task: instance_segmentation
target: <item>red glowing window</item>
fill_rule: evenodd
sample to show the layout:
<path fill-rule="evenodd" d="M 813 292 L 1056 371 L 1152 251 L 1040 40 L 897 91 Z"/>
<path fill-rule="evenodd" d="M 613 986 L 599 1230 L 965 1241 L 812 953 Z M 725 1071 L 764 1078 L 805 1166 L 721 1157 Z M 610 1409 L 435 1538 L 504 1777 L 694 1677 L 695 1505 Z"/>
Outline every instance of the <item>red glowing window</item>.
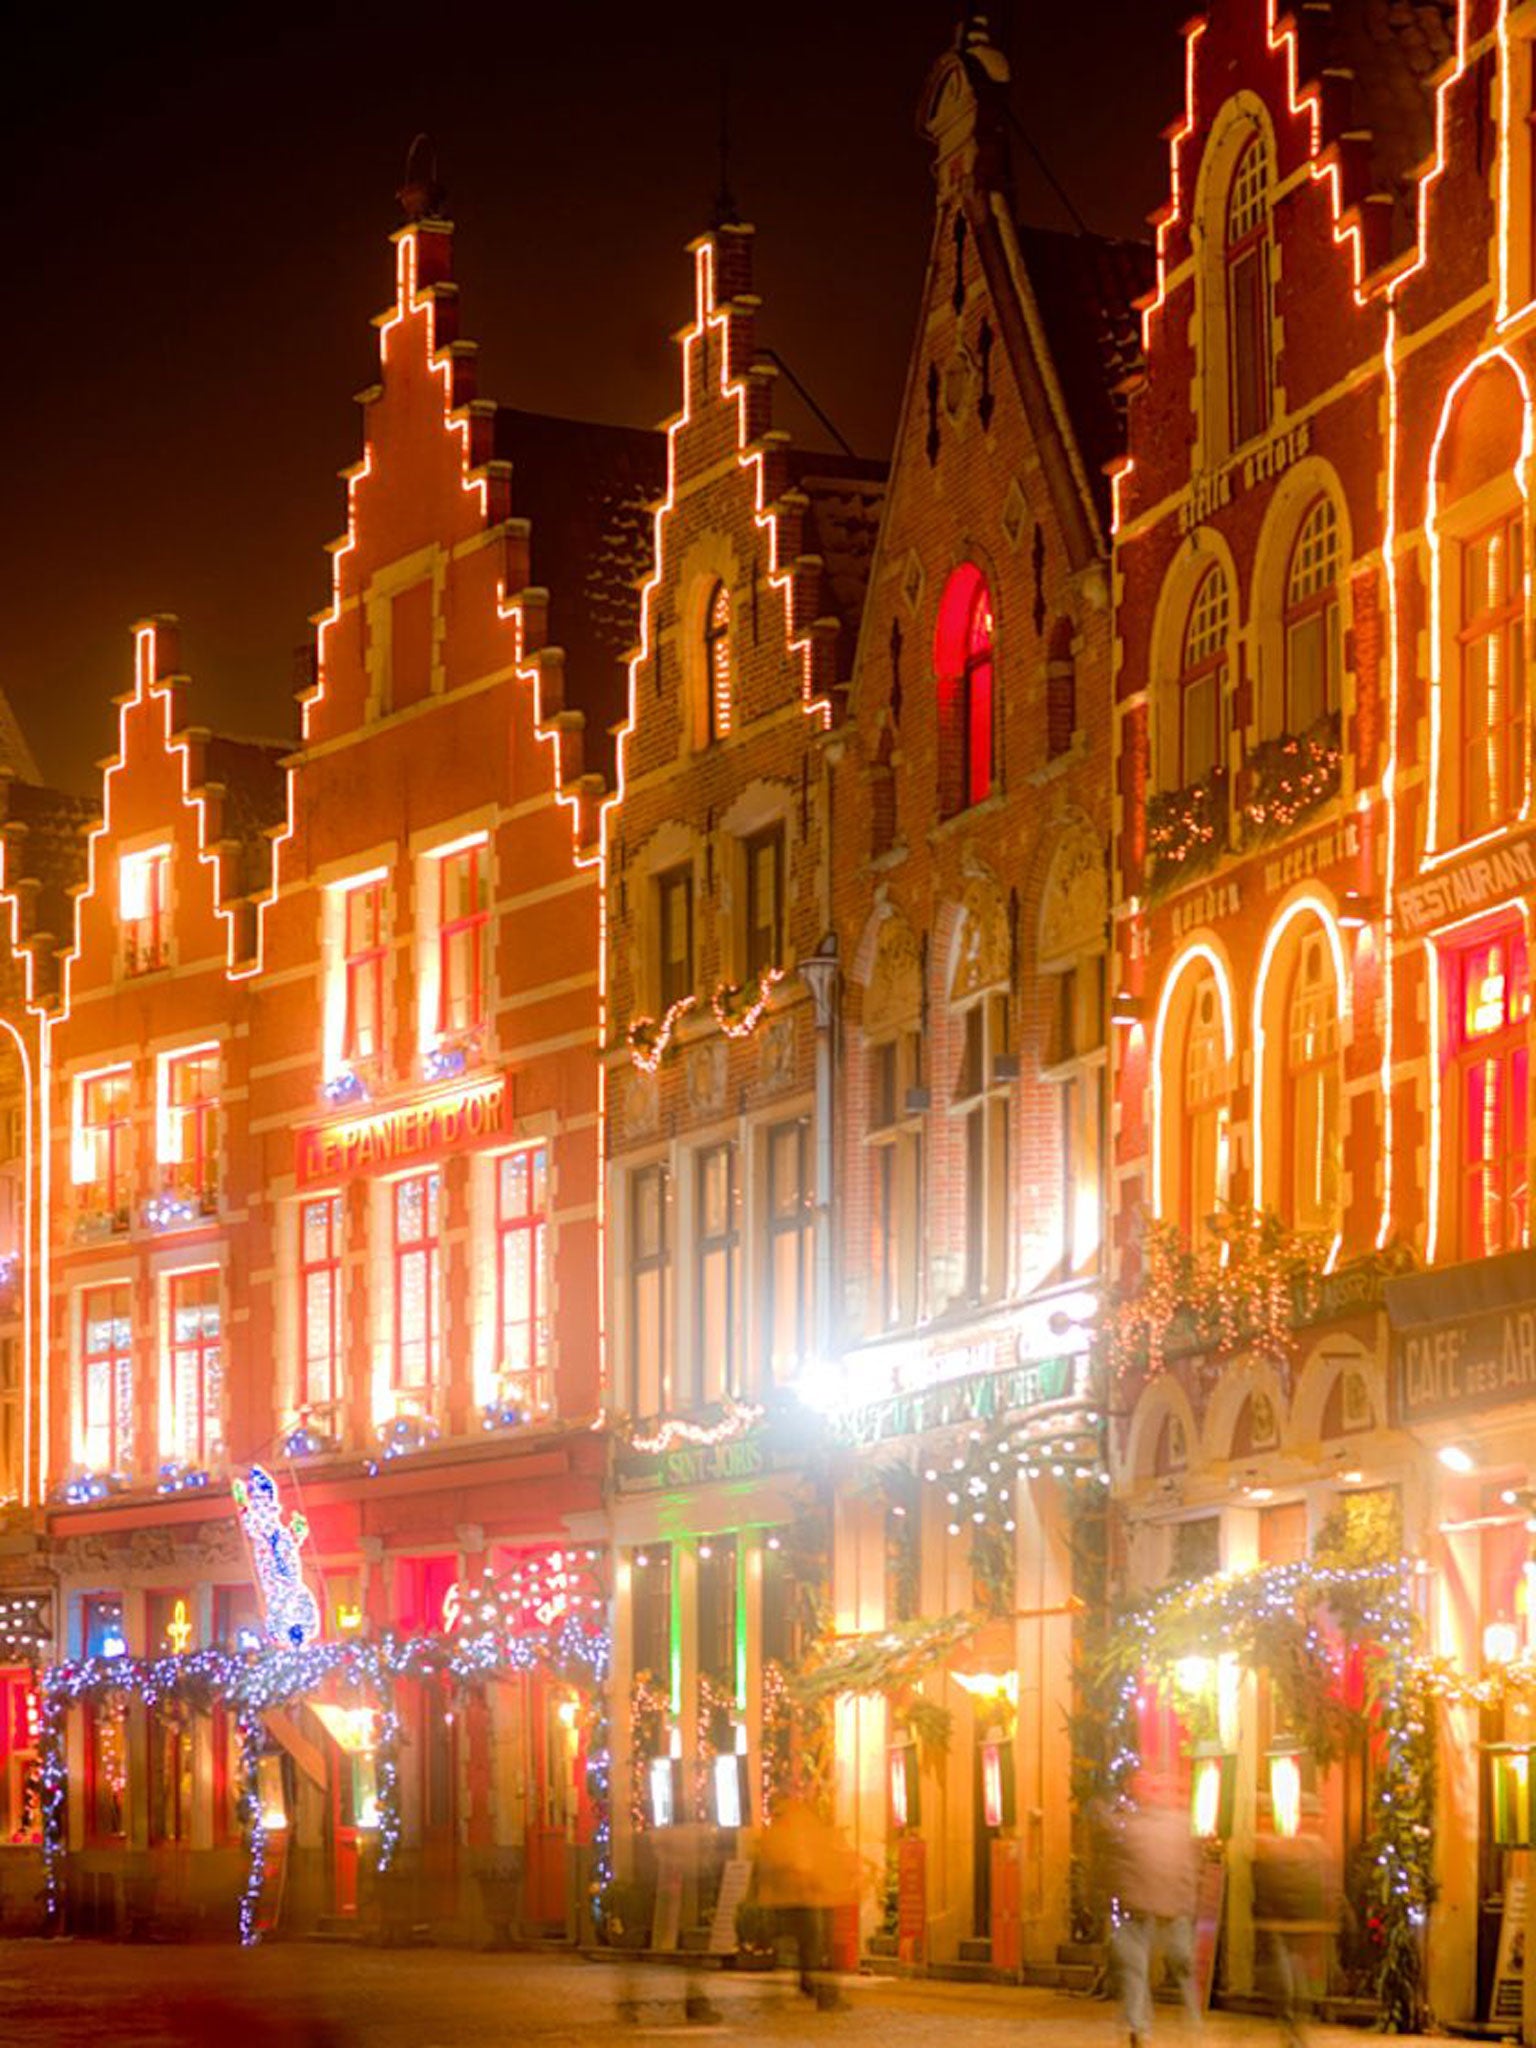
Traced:
<path fill-rule="evenodd" d="M 1509 820 L 1519 809 L 1525 794 L 1526 694 L 1524 667 L 1524 522 L 1520 513 L 1507 515 L 1460 544 L 1461 607 L 1458 639 L 1462 834 L 1469 838 Z"/>
<path fill-rule="evenodd" d="M 994 784 L 995 718 L 993 609 L 989 588 L 976 566 L 965 562 L 951 574 L 940 602 L 935 640 L 935 664 L 938 700 L 941 801 L 946 816 L 981 802 L 991 794 Z"/>
<path fill-rule="evenodd" d="M 171 1274 L 168 1286 L 170 1435 L 173 1456 L 183 1464 L 200 1469 L 213 1465 L 223 1453 L 223 1362 L 221 1324 L 220 1275 L 214 1268 Z"/>
<path fill-rule="evenodd" d="M 119 866 L 119 919 L 123 942 L 125 970 L 131 974 L 149 972 L 167 965 L 169 957 L 169 890 L 170 850 L 163 847 L 122 855 Z"/>
<path fill-rule="evenodd" d="M 1230 426 L 1232 446 L 1236 448 L 1264 431 L 1269 422 L 1271 390 L 1268 271 L 1268 156 L 1262 140 L 1256 135 L 1247 142 L 1238 159 L 1229 189 L 1225 243 L 1225 259 L 1230 393 Z"/>
<path fill-rule="evenodd" d="M 383 1048 L 383 1002 L 386 958 L 384 880 L 378 879 L 351 887 L 344 892 L 344 948 L 345 1014 L 343 1032 L 343 1057 L 350 1066 L 376 1058 Z"/>
<path fill-rule="evenodd" d="M 1230 617 L 1229 583 L 1221 568 L 1213 563 L 1206 571 L 1194 593 L 1186 624 L 1178 694 L 1179 786 L 1187 789 L 1224 770 L 1226 738 L 1226 681 Z"/>
<path fill-rule="evenodd" d="M 1511 927 L 1466 949 L 1456 963 L 1452 983 L 1457 1003 L 1458 1044 L 1455 1051 L 1454 1102 L 1460 1121 L 1461 1197 L 1461 1255 L 1470 1260 L 1524 1247 L 1528 1242 L 1528 1037 L 1530 1006 L 1526 939 L 1519 927 Z"/>
<path fill-rule="evenodd" d="M 707 608 L 704 634 L 707 724 L 707 741 L 713 742 L 726 736 L 731 728 L 732 710 L 731 602 L 729 590 L 722 581 L 715 585 Z"/>
<path fill-rule="evenodd" d="M 440 1175 L 435 1171 L 401 1180 L 393 1186 L 395 1309 L 394 1382 L 397 1391 L 429 1392 L 439 1378 L 441 1337 L 439 1297 L 440 1271 Z"/>
<path fill-rule="evenodd" d="M 306 1407 L 330 1408 L 338 1401 L 340 1390 L 341 1200 L 337 1195 L 304 1202 L 300 1210 L 300 1400 Z"/>
<path fill-rule="evenodd" d="M 80 1426 L 78 1449 L 81 1460 L 92 1472 L 125 1470 L 131 1464 L 133 1449 L 133 1406 L 131 1292 L 128 1284 L 122 1283 L 87 1289 L 80 1296 L 81 1322 Z"/>
<path fill-rule="evenodd" d="M 216 1045 L 163 1057 L 160 1070 L 160 1124 L 157 1143 L 159 1163 L 166 1171 L 166 1184 L 177 1196 L 210 1205 L 218 1187 L 220 1056 Z"/>
<path fill-rule="evenodd" d="M 496 1160 L 500 1369 L 504 1392 L 527 1414 L 549 1413 L 553 1406 L 550 1372 L 550 1335 L 548 1315 L 548 1157 L 546 1148 L 538 1145 Z"/>
<path fill-rule="evenodd" d="M 1331 499 L 1321 495 L 1311 504 L 1298 529 L 1288 570 L 1285 621 L 1286 696 L 1285 731 L 1302 734 L 1338 708 L 1341 659 L 1338 590 L 1340 551 L 1337 512 Z"/>
<path fill-rule="evenodd" d="M 125 1066 L 82 1078 L 77 1085 L 76 1118 L 72 1148 L 72 1180 L 89 1205 L 108 1212 L 114 1220 L 126 1223 L 131 1191 L 132 1153 L 131 1070 Z"/>
<path fill-rule="evenodd" d="M 439 1032 L 451 1035 L 475 1031 L 484 1023 L 486 1011 L 486 954 L 490 917 L 488 845 L 483 840 L 439 856 Z"/>

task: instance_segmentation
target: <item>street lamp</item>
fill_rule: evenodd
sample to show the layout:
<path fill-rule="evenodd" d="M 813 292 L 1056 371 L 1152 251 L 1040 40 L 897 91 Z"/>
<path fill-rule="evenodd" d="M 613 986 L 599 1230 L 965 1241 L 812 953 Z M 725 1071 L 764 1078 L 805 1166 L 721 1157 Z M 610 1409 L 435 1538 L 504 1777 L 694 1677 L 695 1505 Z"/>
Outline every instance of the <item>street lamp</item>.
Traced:
<path fill-rule="evenodd" d="M 891 1745 L 888 1750 L 888 1800 L 891 1824 L 898 1832 L 919 1826 L 921 1819 L 920 1777 L 917 1753 L 914 1743 L 906 1742 Z"/>

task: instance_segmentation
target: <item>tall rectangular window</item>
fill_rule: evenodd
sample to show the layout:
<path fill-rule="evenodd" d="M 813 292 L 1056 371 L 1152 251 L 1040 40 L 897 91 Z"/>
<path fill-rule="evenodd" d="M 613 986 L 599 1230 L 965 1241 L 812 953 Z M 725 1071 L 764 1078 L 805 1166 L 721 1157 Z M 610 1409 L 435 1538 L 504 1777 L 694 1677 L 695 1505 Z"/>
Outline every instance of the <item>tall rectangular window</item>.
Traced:
<path fill-rule="evenodd" d="M 1468 839 L 1511 819 L 1524 801 L 1526 761 L 1526 693 L 1524 647 L 1524 520 L 1518 512 L 1505 516 L 1461 545 L 1462 588 L 1459 639 L 1462 833 Z"/>
<path fill-rule="evenodd" d="M 1461 1256 L 1469 1261 L 1524 1247 L 1529 1243 L 1528 1097 L 1530 996 L 1526 940 L 1518 926 L 1469 947 L 1461 956 L 1452 986 L 1459 984 L 1459 1044 L 1455 1056 L 1455 1093 L 1459 1111 L 1461 1164 Z"/>
<path fill-rule="evenodd" d="M 394 1242 L 393 1247 L 395 1310 L 394 1385 L 398 1391 L 429 1393 L 440 1379 L 441 1353 L 440 1282 L 440 1175 L 436 1170 L 397 1181 L 393 1187 Z"/>
<path fill-rule="evenodd" d="M 132 1142 L 131 1069 L 123 1066 L 79 1079 L 75 1094 L 75 1124 L 72 1143 L 72 1177 L 83 1203 L 91 1209 L 106 1211 L 113 1221 L 126 1226 L 132 1190 Z"/>
<path fill-rule="evenodd" d="M 812 1336 L 813 1216 L 808 1123 L 797 1120 L 769 1128 L 765 1135 L 768 1245 L 766 1267 L 766 1365 L 770 1384 L 792 1383 L 808 1358 Z"/>
<path fill-rule="evenodd" d="M 92 1471 L 127 1471 L 132 1465 L 134 1443 L 131 1290 L 126 1282 L 85 1289 L 80 1297 L 80 1426 L 77 1445 L 82 1463 Z"/>
<path fill-rule="evenodd" d="M 333 1409 L 341 1395 L 341 1197 L 330 1195 L 301 1203 L 299 1221 L 299 1337 L 300 1351 L 299 1400 L 306 1408 Z"/>
<path fill-rule="evenodd" d="M 994 993 L 973 1004 L 963 1012 L 962 1056 L 953 1108 L 964 1117 L 965 1185 L 965 1298 L 974 1302 L 997 1297 L 1006 1287 L 1009 1091 L 998 1078 L 1000 1063 L 1008 1048 L 1008 1005 L 1006 996 Z"/>
<path fill-rule="evenodd" d="M 554 1406 L 550 1348 L 548 1254 L 548 1150 L 540 1144 L 497 1159 L 497 1257 L 500 1349 L 499 1366 L 504 1392 L 528 1414 L 548 1414 Z"/>
<path fill-rule="evenodd" d="M 174 1458 L 187 1466 L 206 1469 L 222 1458 L 224 1447 L 222 1325 L 219 1272 L 213 1267 L 171 1275 L 168 1283 L 170 1438 Z"/>
<path fill-rule="evenodd" d="M 869 1137 L 871 1181 L 870 1331 L 875 1334 L 912 1323 L 917 1313 L 920 1234 L 922 1149 L 921 1120 L 908 1114 L 907 1099 L 918 1082 L 919 1034 L 906 1032 L 870 1047 L 870 1100 Z"/>
<path fill-rule="evenodd" d="M 670 1344 L 670 1239 L 668 1214 L 669 1178 L 666 1167 L 660 1163 L 637 1170 L 630 1179 L 629 1237 L 630 1388 L 633 1411 L 641 1416 L 659 1414 L 671 1398 Z"/>
<path fill-rule="evenodd" d="M 342 1056 L 350 1067 L 378 1058 L 384 1048 L 384 993 L 387 952 L 384 879 L 380 878 L 351 886 L 343 891 L 343 937 L 344 1015 L 342 1038 Z"/>
<path fill-rule="evenodd" d="M 699 1669 L 722 1689 L 735 1693 L 737 1671 L 738 1573 L 736 1540 L 729 1536 L 715 1536 L 700 1543 L 697 1558 L 697 1636 Z M 710 1730 L 711 1740 L 725 1747 L 731 1740 L 731 1730 L 727 1728 Z"/>
<path fill-rule="evenodd" d="M 693 1383 L 686 1394 L 707 1401 L 738 1393 L 739 1235 L 736 1147 L 731 1141 L 702 1149 L 696 1156 L 696 1207 L 697 1285 Z"/>
<path fill-rule="evenodd" d="M 210 1209 L 218 1192 L 219 1166 L 220 1055 L 218 1046 L 206 1046 L 162 1057 L 159 1064 L 157 1153 L 168 1191 Z"/>
<path fill-rule="evenodd" d="M 658 1003 L 663 1013 L 693 991 L 693 882 L 691 869 L 682 866 L 656 878 L 659 942 Z"/>
<path fill-rule="evenodd" d="M 126 854 L 120 857 L 118 876 L 118 909 L 125 972 L 132 974 L 150 972 L 169 964 L 169 907 L 170 849 L 162 847 Z"/>
<path fill-rule="evenodd" d="M 490 920 L 489 845 L 483 840 L 436 857 L 439 874 L 439 1032 L 452 1035 L 476 1031 L 485 1023 L 487 1007 L 487 951 Z"/>
<path fill-rule="evenodd" d="M 749 982 L 758 981 L 767 970 L 781 964 L 783 955 L 783 907 L 784 830 L 777 824 L 749 837 L 744 843 L 746 912 L 745 972 Z"/>

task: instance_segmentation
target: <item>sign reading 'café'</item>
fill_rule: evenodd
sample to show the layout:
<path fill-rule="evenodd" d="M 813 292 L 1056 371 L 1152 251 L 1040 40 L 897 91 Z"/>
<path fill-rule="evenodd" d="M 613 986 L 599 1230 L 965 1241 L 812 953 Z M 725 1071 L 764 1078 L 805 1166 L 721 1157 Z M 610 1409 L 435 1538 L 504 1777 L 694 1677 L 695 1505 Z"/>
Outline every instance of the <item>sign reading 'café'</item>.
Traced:
<path fill-rule="evenodd" d="M 1397 1340 L 1397 1389 L 1400 1420 L 1406 1424 L 1441 1417 L 1471 1416 L 1486 1409 L 1536 1398 L 1536 1306 L 1522 1305 L 1404 1331 Z"/>
<path fill-rule="evenodd" d="M 349 1176 L 383 1171 L 488 1143 L 505 1131 L 508 1102 L 507 1076 L 501 1072 L 303 1130 L 298 1135 L 297 1176 L 300 1187 Z"/>

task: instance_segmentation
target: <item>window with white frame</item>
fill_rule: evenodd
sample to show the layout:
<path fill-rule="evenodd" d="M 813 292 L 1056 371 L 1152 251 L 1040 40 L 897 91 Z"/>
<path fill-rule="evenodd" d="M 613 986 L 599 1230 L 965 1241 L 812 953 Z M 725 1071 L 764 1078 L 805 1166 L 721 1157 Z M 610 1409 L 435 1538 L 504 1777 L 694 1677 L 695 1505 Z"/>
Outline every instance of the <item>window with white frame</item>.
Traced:
<path fill-rule="evenodd" d="M 921 1039 L 917 1030 L 907 1030 L 870 1046 L 868 1056 L 869 1092 L 868 1156 L 870 1172 L 870 1285 L 868 1327 L 872 1335 L 914 1323 L 918 1311 L 922 1192 L 922 1118 L 908 1107 L 919 1084 Z"/>
<path fill-rule="evenodd" d="M 671 1397 L 670 1313 L 671 1309 L 669 1174 L 665 1164 L 659 1162 L 636 1170 L 630 1175 L 628 1214 L 628 1292 L 630 1396 L 633 1412 L 642 1416 L 660 1413 Z"/>
<path fill-rule="evenodd" d="M 388 953 L 384 877 L 373 877 L 345 887 L 342 892 L 341 947 L 342 1010 L 341 1051 L 344 1064 L 353 1068 L 378 1059 L 383 1051 L 385 978 Z"/>
<path fill-rule="evenodd" d="M 1281 1146 L 1281 1213 L 1294 1229 L 1305 1232 L 1335 1231 L 1339 1220 L 1341 1161 L 1341 1074 L 1339 1056 L 1339 991 L 1325 934 L 1319 926 L 1306 931 L 1295 945 L 1285 997 L 1282 1094 L 1279 1123 Z"/>
<path fill-rule="evenodd" d="M 120 855 L 118 870 L 118 910 L 125 971 L 130 974 L 147 973 L 168 965 L 170 932 L 169 912 L 170 848 L 163 846 Z"/>
<path fill-rule="evenodd" d="M 1337 511 L 1331 498 L 1322 493 L 1312 502 L 1298 528 L 1288 568 L 1285 613 L 1286 732 L 1304 734 L 1339 708 L 1342 659 L 1339 601 L 1340 543 Z"/>
<path fill-rule="evenodd" d="M 393 1376 L 396 1392 L 422 1396 L 430 1394 L 441 1381 L 440 1234 L 441 1175 L 435 1170 L 401 1179 L 392 1185 L 394 1293 L 394 1343 Z"/>
<path fill-rule="evenodd" d="M 131 1290 L 126 1280 L 83 1289 L 79 1295 L 79 1427 L 75 1446 L 80 1462 L 92 1472 L 127 1471 L 132 1465 L 134 1446 L 134 1409 Z"/>
<path fill-rule="evenodd" d="M 452 1038 L 479 1031 L 486 1021 L 488 996 L 487 983 L 490 916 L 490 847 L 484 838 L 433 856 L 438 878 L 438 1034 Z"/>
<path fill-rule="evenodd" d="M 299 1211 L 299 1350 L 298 1401 L 307 1410 L 334 1411 L 341 1394 L 341 1301 L 342 1197 L 331 1194 L 302 1201 Z"/>
<path fill-rule="evenodd" d="M 729 1140 L 701 1148 L 695 1155 L 696 1285 L 692 1385 L 679 1391 L 677 1406 L 685 1407 L 693 1400 L 711 1401 L 739 1393 L 740 1238 L 737 1146 Z"/>
<path fill-rule="evenodd" d="M 1009 1086 L 1008 1082 L 1009 1006 L 1006 994 L 990 993 L 969 1004 L 961 1014 L 961 1056 L 951 1108 L 964 1120 L 965 1225 L 964 1290 L 967 1301 L 976 1302 L 1001 1296 L 1007 1284 Z"/>
<path fill-rule="evenodd" d="M 496 1186 L 499 1379 L 502 1397 L 513 1402 L 526 1416 L 550 1414 L 554 1406 L 549 1310 L 549 1237 L 548 1150 L 542 1143 L 507 1154 L 495 1161 Z"/>
<path fill-rule="evenodd" d="M 220 1052 L 217 1045 L 206 1045 L 161 1056 L 157 1066 L 157 1161 L 161 1168 L 164 1191 L 196 1204 L 206 1213 L 214 1206 L 219 1182 L 220 1099 Z"/>
<path fill-rule="evenodd" d="M 132 1071 L 127 1064 L 77 1078 L 74 1091 L 74 1125 L 72 1133 L 72 1179 L 81 1208 L 108 1216 L 119 1228 L 127 1223 L 132 1191 Z"/>
<path fill-rule="evenodd" d="M 809 1359 L 813 1335 L 812 1305 L 814 1208 L 809 1121 L 799 1118 L 767 1128 L 762 1137 L 767 1236 L 764 1266 L 764 1322 L 766 1378 L 773 1385 L 793 1384 Z"/>
<path fill-rule="evenodd" d="M 222 1458 L 224 1446 L 221 1278 L 216 1267 L 169 1274 L 166 1289 L 167 1321 L 167 1388 L 170 1411 L 169 1443 L 172 1459 L 191 1468 L 206 1469 Z"/>
<path fill-rule="evenodd" d="M 1225 281 L 1227 314 L 1231 444 L 1234 450 L 1263 432 L 1269 424 L 1272 401 L 1272 379 L 1269 301 L 1269 154 L 1264 140 L 1256 133 L 1242 147 L 1228 189 L 1225 231 Z"/>
<path fill-rule="evenodd" d="M 707 743 L 726 737 L 731 728 L 732 704 L 731 597 L 727 585 L 722 580 L 714 586 L 706 611 L 704 633 L 706 712 L 705 726 Z"/>

